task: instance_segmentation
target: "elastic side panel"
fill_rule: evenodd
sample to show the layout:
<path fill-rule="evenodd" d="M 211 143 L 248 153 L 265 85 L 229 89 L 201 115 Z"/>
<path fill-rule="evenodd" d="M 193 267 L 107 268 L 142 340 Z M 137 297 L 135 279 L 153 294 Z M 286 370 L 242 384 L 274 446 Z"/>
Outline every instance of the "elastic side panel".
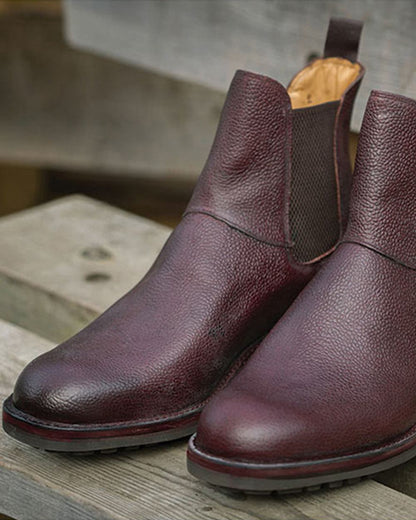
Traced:
<path fill-rule="evenodd" d="M 334 146 L 334 127 L 339 101 L 301 109 L 293 110 L 293 136 L 291 186 L 291 192 L 289 214 L 291 237 L 294 244 L 292 251 L 294 258 L 300 262 L 308 262 L 327 252 L 337 243 L 340 233 L 337 186 L 335 169 Z"/>

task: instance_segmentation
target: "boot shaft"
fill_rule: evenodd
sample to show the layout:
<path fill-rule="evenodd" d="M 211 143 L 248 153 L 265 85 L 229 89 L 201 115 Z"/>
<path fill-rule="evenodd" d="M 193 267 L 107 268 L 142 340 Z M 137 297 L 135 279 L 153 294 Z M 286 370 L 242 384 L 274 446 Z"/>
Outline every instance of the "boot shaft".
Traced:
<path fill-rule="evenodd" d="M 330 114 L 321 115 L 323 126 L 310 124 L 309 139 L 313 142 L 315 133 L 321 130 L 323 134 L 322 139 L 316 139 L 315 147 L 305 142 L 305 157 L 312 151 L 312 162 L 317 167 L 320 163 L 320 171 L 328 183 L 322 197 L 315 188 L 310 192 L 319 195 L 315 203 L 316 213 L 313 209 L 305 215 L 305 220 L 300 227 L 306 231 L 301 237 L 301 242 L 308 241 L 308 230 L 313 236 L 318 235 L 316 228 L 329 226 L 326 237 L 327 241 L 333 242 L 335 237 L 342 235 L 347 226 L 350 194 L 352 182 L 352 172 L 349 151 L 349 141 L 350 123 L 354 102 L 365 71 L 364 67 L 357 61 L 363 23 L 359 21 L 342 18 L 330 18 L 323 54 L 324 59 L 315 60 L 312 64 L 299 72 L 291 81 L 288 88 L 294 110 L 295 119 L 308 118 L 307 114 L 296 115 L 297 109 L 318 104 L 317 111 L 325 112 L 325 104 L 332 101 L 337 103 L 335 120 L 331 120 Z M 314 242 L 309 238 L 309 248 L 305 247 L 303 254 L 299 251 L 301 257 L 312 259 L 314 250 L 325 249 L 325 239 L 322 243 L 319 238 Z M 336 183 L 338 218 L 340 217 L 341 230 L 332 228 L 335 215 L 333 204 L 334 178 Z M 322 205 L 329 205 L 321 219 L 314 222 L 314 215 L 322 213 Z M 329 143 L 333 148 L 329 151 L 320 149 Z M 296 233 L 296 217 L 292 221 L 293 232 Z M 332 130 L 332 134 L 329 138 L 324 133 Z M 308 185 L 315 186 L 316 180 Z M 309 118 L 313 119 L 313 114 L 309 114 Z M 304 168 L 299 168 L 301 175 Z M 294 178 L 293 187 L 297 186 Z M 315 249 L 310 247 L 315 243 Z M 301 148 L 298 153 L 302 153 Z"/>
<path fill-rule="evenodd" d="M 290 137 L 291 131 L 290 110 L 290 100 L 285 88 L 271 78 L 244 71 L 237 71 L 231 84 L 222 113 L 217 133 L 208 159 L 195 190 L 187 211 L 205 213 L 221 220 L 255 238 L 276 245 L 289 245 L 285 242 L 284 223 L 284 214 L 287 174 L 290 157 Z"/>
<path fill-rule="evenodd" d="M 362 125 L 358 149 L 351 202 L 350 220 L 344 241 L 360 243 L 414 269 L 416 269 L 416 101 L 399 95 L 377 91 L 373 91 L 368 102 Z"/>
<path fill-rule="evenodd" d="M 286 89 L 272 78 L 238 70 L 233 80 L 225 103 L 216 137 L 211 152 L 187 209 L 186 213 L 206 213 L 259 240 L 285 248 L 296 263 L 313 263 L 332 251 L 342 234 L 347 216 L 351 173 L 348 152 L 349 126 L 353 102 L 364 72 L 363 67 L 357 62 L 333 55 L 334 49 L 338 52 L 348 27 L 353 35 L 346 39 L 346 53 L 352 60 L 357 54 L 361 24 L 343 20 L 331 20 L 325 50 L 325 58 L 316 60 L 298 73 Z"/>

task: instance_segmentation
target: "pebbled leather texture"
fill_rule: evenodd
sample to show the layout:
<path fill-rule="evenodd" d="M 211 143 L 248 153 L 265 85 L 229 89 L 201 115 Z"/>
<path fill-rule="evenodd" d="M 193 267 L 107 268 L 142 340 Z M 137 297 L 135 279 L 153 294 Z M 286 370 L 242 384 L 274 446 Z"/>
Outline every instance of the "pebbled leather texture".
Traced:
<path fill-rule="evenodd" d="M 353 197 L 357 201 L 351 214 L 349 227 L 345 240 L 364 244 L 415 269 L 416 265 L 416 226 L 415 222 L 416 200 L 416 182 L 413 178 L 416 174 L 416 134 L 414 130 L 416 123 L 416 101 L 401 96 L 377 91 L 371 95 L 362 128 L 362 135 L 357 156 L 357 172 Z"/>
<path fill-rule="evenodd" d="M 249 72 L 237 71 L 231 86 L 221 118 L 216 137 L 209 157 L 185 214 L 198 212 L 212 215 L 222 220 L 260 240 L 273 244 L 288 246 L 285 234 L 287 226 L 285 210 L 287 203 L 287 186 L 289 182 L 289 164 L 291 152 L 292 111 L 289 97 L 285 88 L 273 79 Z"/>
<path fill-rule="evenodd" d="M 234 359 L 242 350 L 268 331 L 311 276 L 312 269 L 298 270 L 289 266 L 284 249 L 259 242 L 207 215 L 193 214 L 186 217 L 172 235 L 150 272 L 134 289 L 85 329 L 62 345 L 32 362 L 18 379 L 14 394 L 14 402 L 17 408 L 42 419 L 78 423 L 94 423 L 136 420 L 151 420 L 181 411 L 206 399 Z"/>
<path fill-rule="evenodd" d="M 173 233 L 150 271 L 137 286 L 101 316 L 73 338 L 29 364 L 17 381 L 14 393 L 14 404 L 18 409 L 39 419 L 69 423 L 103 424 L 137 420 L 150 421 L 170 416 L 200 405 L 211 393 L 230 368 L 232 361 L 255 341 L 265 335 L 316 271 L 316 266 L 292 265 L 285 244 L 285 221 L 287 214 L 288 141 L 290 137 L 290 116 L 283 87 L 273 80 L 249 73 L 238 72 L 231 87 L 212 152 L 185 217 Z"/>
<path fill-rule="evenodd" d="M 263 463 L 310 460 L 360 452 L 383 444 L 403 434 L 416 425 L 416 392 L 414 339 L 416 335 L 416 269 L 409 267 L 411 251 L 415 251 L 416 199 L 416 102 L 400 96 L 374 91 L 369 100 L 362 128 L 351 203 L 351 219 L 345 240 L 308 285 L 258 348 L 242 371 L 212 399 L 201 415 L 195 443 L 200 450 L 229 460 Z"/>

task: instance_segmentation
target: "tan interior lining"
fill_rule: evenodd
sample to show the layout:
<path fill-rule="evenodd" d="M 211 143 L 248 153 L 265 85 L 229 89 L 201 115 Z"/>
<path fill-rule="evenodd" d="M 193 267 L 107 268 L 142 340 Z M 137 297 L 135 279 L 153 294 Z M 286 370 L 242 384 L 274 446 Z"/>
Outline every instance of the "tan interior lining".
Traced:
<path fill-rule="evenodd" d="M 296 109 L 333 101 L 340 99 L 345 91 L 357 78 L 360 75 L 362 68 L 359 63 L 353 63 L 346 59 L 337 57 L 331 57 L 316 60 L 302 70 L 294 77 L 289 86 L 287 91 L 291 99 L 292 108 Z"/>

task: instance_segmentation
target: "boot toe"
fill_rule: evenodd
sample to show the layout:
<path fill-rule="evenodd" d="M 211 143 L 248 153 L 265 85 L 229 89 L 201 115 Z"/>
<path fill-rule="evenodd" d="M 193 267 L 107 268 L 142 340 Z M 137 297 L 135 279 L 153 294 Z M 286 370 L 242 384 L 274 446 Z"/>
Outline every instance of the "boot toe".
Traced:
<path fill-rule="evenodd" d="M 97 413 L 101 407 L 97 405 L 94 386 L 89 386 L 87 378 L 84 382 L 73 373 L 73 368 L 57 362 L 47 353 L 31 362 L 21 373 L 16 383 L 13 394 L 13 404 L 19 410 L 39 420 L 68 423 L 88 423 L 99 419 Z"/>
<path fill-rule="evenodd" d="M 198 449 L 212 455 L 235 461 L 259 463 L 268 462 L 277 462 L 291 460 L 301 460 L 309 455 L 309 448 L 318 438 L 318 433 L 305 417 L 296 411 L 283 407 L 279 408 L 251 394 L 226 389 L 210 402 L 203 411 L 199 423 L 195 443 Z"/>

